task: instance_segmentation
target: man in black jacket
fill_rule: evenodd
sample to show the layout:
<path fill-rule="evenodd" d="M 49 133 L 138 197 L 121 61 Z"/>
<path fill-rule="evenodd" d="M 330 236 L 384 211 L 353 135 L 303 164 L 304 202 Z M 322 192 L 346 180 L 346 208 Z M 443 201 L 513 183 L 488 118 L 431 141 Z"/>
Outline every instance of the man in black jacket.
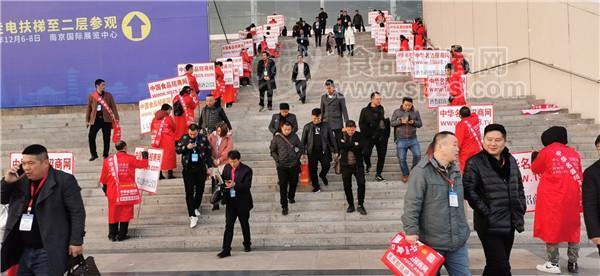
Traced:
<path fill-rule="evenodd" d="M 339 139 L 341 170 L 344 189 L 348 205 L 347 212 L 352 214 L 355 210 L 354 200 L 352 190 L 352 176 L 354 175 L 357 182 L 358 212 L 363 215 L 367 214 L 365 207 L 364 209 L 365 187 L 365 179 L 363 161 L 364 142 L 360 132 L 356 131 L 356 123 L 350 119 L 346 124 L 345 130 L 343 136 Z"/>
<path fill-rule="evenodd" d="M 289 112 L 290 107 L 288 103 L 280 103 L 280 112 L 276 114 L 273 114 L 272 118 L 268 127 L 270 132 L 274 134 L 280 131 L 281 127 L 284 123 L 289 122 L 292 126 L 292 133 L 296 134 L 298 130 L 298 125 L 297 120 L 295 114 Z"/>
<path fill-rule="evenodd" d="M 226 224 L 223 241 L 223 249 L 217 256 L 220 258 L 231 256 L 231 245 L 233 238 L 233 232 L 236 219 L 239 219 L 242 230 L 244 251 L 251 252 L 251 240 L 249 220 L 250 211 L 253 207 L 253 202 L 250 189 L 252 184 L 252 178 L 253 174 L 252 169 L 240 161 L 241 155 L 238 150 L 233 150 L 228 153 L 229 164 L 225 165 L 221 176 L 226 186 L 225 194 L 226 212 Z"/>
<path fill-rule="evenodd" d="M 74 176 L 54 169 L 49 164 L 48 153 L 45 147 L 41 145 L 30 145 L 24 149 L 21 165 L 14 166 L 5 173 L 1 183 L 1 203 L 9 206 L 1 252 L 2 272 L 19 263 L 18 275 L 63 275 L 69 267 L 69 255 L 74 257 L 82 254 L 82 248 L 85 232 L 85 221 L 86 215 L 80 192 L 80 188 Z"/>
<path fill-rule="evenodd" d="M 587 233 L 593 244 L 597 245 L 599 253 L 600 255 L 600 159 L 584 171 L 582 188 L 583 202 L 583 210 Z M 600 156 L 600 134 L 594 142 Z"/>
<path fill-rule="evenodd" d="M 385 113 L 384 109 L 381 103 L 381 94 L 376 91 L 371 94 L 371 100 L 369 104 L 361 110 L 359 121 L 359 125 L 366 143 L 364 149 L 364 159 L 367 173 L 371 167 L 371 160 L 370 160 L 373 148 L 376 147 L 378 156 L 377 156 L 376 179 L 378 181 L 386 180 L 381 175 L 385 163 L 385 159 L 387 151 L 387 144 L 390 133 L 389 128 L 390 130 L 389 120 L 384 119 Z"/>
<path fill-rule="evenodd" d="M 305 103 L 307 91 L 306 92 L 307 86 L 307 81 L 311 79 L 310 69 L 309 65 L 303 61 L 303 57 L 300 53 L 297 57 L 297 61 L 294 65 L 292 73 L 292 81 L 294 82 L 299 99 L 303 104 Z"/>
<path fill-rule="evenodd" d="M 465 191 L 465 198 L 474 211 L 474 227 L 482 244 L 486 258 L 486 265 L 482 275 L 511 275 L 510 254 L 513 244 L 515 231 L 524 232 L 524 216 L 526 209 L 526 204 L 521 176 L 517 162 L 506 147 L 506 131 L 502 125 L 492 124 L 485 127 L 483 142 L 484 150 L 467 160 L 463 177 L 463 183 Z"/>
<path fill-rule="evenodd" d="M 362 16 L 359 12 L 359 10 L 355 10 L 355 14 L 352 21 L 353 25 L 354 25 L 357 32 L 364 32 L 365 30 L 364 22 Z"/>
<path fill-rule="evenodd" d="M 302 153 L 302 145 L 297 135 L 292 132 L 292 124 L 289 122 L 285 122 L 282 127 L 280 132 L 276 133 L 273 138 L 270 145 L 270 152 L 276 164 L 278 179 L 280 190 L 280 202 L 282 209 L 282 215 L 288 215 L 288 199 L 291 204 L 295 204 L 295 194 L 298 182 L 299 166 L 300 165 L 299 160 Z"/>
<path fill-rule="evenodd" d="M 319 21 L 320 19 L 321 26 L 323 26 L 321 30 L 322 30 L 322 35 L 326 34 L 325 33 L 325 28 L 328 16 L 328 15 L 324 10 L 323 8 L 320 8 L 320 13 L 318 15 Z"/>
<path fill-rule="evenodd" d="M 298 53 L 299 55 L 308 56 L 308 52 L 309 40 L 304 30 L 300 28 L 299 35 L 296 39 L 296 40 L 298 47 Z M 307 26 L 309 25 L 304 25 Z"/>
<path fill-rule="evenodd" d="M 330 168 L 330 163 L 334 158 L 337 159 L 338 149 L 333 132 L 327 122 L 321 122 L 321 111 L 318 107 L 312 110 L 311 121 L 304 126 L 302 136 L 301 142 L 303 146 L 304 154 L 308 154 L 308 162 L 311 180 L 313 188 L 313 192 L 320 192 L 320 187 L 317 176 L 318 165 L 319 161 L 321 165 L 321 172 L 319 175 L 324 185 L 328 186 L 327 174 Z M 335 156 L 331 157 L 333 152 Z"/>
<path fill-rule="evenodd" d="M 257 69 L 259 92 L 259 100 L 260 112 L 264 111 L 264 102 L 265 92 L 267 95 L 267 105 L 269 110 L 272 110 L 272 104 L 273 92 L 276 88 L 276 83 L 275 79 L 276 75 L 276 67 L 275 62 L 271 59 L 268 52 L 261 52 L 261 59 L 257 65 Z"/>
<path fill-rule="evenodd" d="M 231 124 L 224 110 L 220 107 L 215 105 L 215 101 L 213 96 L 207 96 L 205 100 L 206 104 L 202 109 L 199 120 L 199 125 L 200 129 L 206 131 L 207 135 L 213 132 L 216 128 L 221 122 L 225 122 L 230 130 L 232 130 Z"/>
<path fill-rule="evenodd" d="M 315 21 L 313 24 L 313 29 L 315 36 L 315 47 L 321 47 L 321 41 L 324 29 L 325 29 L 325 25 L 322 25 L 320 20 L 318 16 L 317 18 L 316 16 Z"/>
<path fill-rule="evenodd" d="M 194 228 L 197 224 L 200 213 L 200 208 L 203 194 L 208 173 L 208 168 L 213 168 L 212 150 L 208 139 L 203 135 L 199 133 L 199 127 L 195 124 L 191 124 L 188 129 L 188 133 L 182 136 L 177 143 L 176 148 L 176 153 L 182 155 L 181 163 L 182 161 L 184 183 L 186 198 L 186 203 L 190 220 L 190 228 Z"/>

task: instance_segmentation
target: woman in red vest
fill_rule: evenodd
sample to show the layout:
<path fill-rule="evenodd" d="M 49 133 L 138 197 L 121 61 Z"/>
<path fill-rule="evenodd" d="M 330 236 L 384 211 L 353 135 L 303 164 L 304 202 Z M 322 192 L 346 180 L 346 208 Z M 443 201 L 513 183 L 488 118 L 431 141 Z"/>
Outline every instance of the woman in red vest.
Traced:
<path fill-rule="evenodd" d="M 414 43 L 414 50 L 422 50 L 424 49 L 427 35 L 426 33 L 426 29 L 421 19 L 417 17 L 415 24 L 413 25 Z"/>
<path fill-rule="evenodd" d="M 153 148 L 163 149 L 163 157 L 161 167 L 160 179 L 165 179 L 163 172 L 168 172 L 168 179 L 174 179 L 173 170 L 177 167 L 176 160 L 175 143 L 176 139 L 175 134 L 176 130 L 176 126 L 174 121 L 170 115 L 172 109 L 170 105 L 166 104 L 163 104 L 160 110 L 155 113 L 155 116 L 151 124 L 151 144 Z"/>
<path fill-rule="evenodd" d="M 403 35 L 401 35 L 400 38 L 401 42 L 400 51 L 409 51 L 410 49 L 409 44 L 409 40 Z"/>
<path fill-rule="evenodd" d="M 242 49 L 241 54 L 243 65 L 243 74 L 240 79 L 240 84 L 244 86 L 245 86 L 251 83 L 250 82 L 252 71 L 252 67 L 253 57 L 251 57 L 248 53 L 246 49 Z"/>
<path fill-rule="evenodd" d="M 220 107 L 221 107 L 221 98 L 225 91 L 225 86 L 224 73 L 222 69 L 223 63 L 218 61 L 214 63 L 215 65 L 216 87 L 215 89 L 211 91 L 211 94 L 215 100 L 215 106 Z"/>
<path fill-rule="evenodd" d="M 455 72 L 453 67 L 451 63 L 446 64 L 446 74 L 448 78 L 447 81 L 448 89 L 450 96 L 449 101 L 449 105 L 454 106 L 463 106 L 467 105 L 464 93 L 464 89 L 462 79 L 462 75 Z"/>
<path fill-rule="evenodd" d="M 224 104 L 226 108 L 227 108 L 231 107 L 236 100 L 237 90 L 234 86 L 233 84 L 225 84 L 224 92 L 222 96 L 222 101 Z M 230 59 L 227 59 L 227 62 L 232 62 L 232 58 L 228 58 Z M 234 76 L 235 78 L 235 73 Z"/>
<path fill-rule="evenodd" d="M 131 186 L 137 188 L 135 181 L 135 169 L 142 169 L 148 167 L 148 152 L 143 152 L 143 160 L 137 160 L 135 156 L 127 154 L 127 145 L 123 140 L 116 143 L 117 153 L 104 159 L 101 176 L 99 181 L 108 200 L 108 216 L 109 230 L 108 239 L 112 241 L 122 241 L 128 239 L 128 223 L 133 217 L 134 203 L 124 204 L 119 202 L 122 198 L 119 194 L 120 189 Z"/>
<path fill-rule="evenodd" d="M 174 119 L 176 127 L 175 135 L 175 139 L 178 140 L 186 133 L 188 128 L 194 121 L 194 113 L 196 108 L 199 104 L 199 101 L 195 92 L 193 92 L 190 86 L 184 86 L 178 95 L 173 98 Z"/>

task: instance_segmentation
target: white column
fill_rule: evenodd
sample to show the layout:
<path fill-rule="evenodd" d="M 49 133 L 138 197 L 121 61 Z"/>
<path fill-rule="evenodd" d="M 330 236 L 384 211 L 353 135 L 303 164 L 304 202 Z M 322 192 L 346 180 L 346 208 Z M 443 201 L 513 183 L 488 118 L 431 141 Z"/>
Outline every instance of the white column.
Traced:
<path fill-rule="evenodd" d="M 259 23 L 258 21 L 257 23 L 257 0 L 250 0 L 251 18 L 251 22 L 249 23 L 253 23 L 257 25 L 258 27 Z"/>
<path fill-rule="evenodd" d="M 320 8 L 324 8 L 324 4 L 325 0 L 320 0 Z"/>
<path fill-rule="evenodd" d="M 395 21 L 396 11 L 396 0 L 390 0 L 390 9 L 389 11 L 393 21 L 394 19 Z"/>

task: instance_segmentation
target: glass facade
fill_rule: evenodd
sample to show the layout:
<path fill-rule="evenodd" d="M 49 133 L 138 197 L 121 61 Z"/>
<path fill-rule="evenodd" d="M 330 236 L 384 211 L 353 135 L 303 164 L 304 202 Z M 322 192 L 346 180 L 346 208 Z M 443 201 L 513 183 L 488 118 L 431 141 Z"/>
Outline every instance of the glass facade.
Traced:
<path fill-rule="evenodd" d="M 216 0 L 216 2 L 208 1 L 209 8 L 210 28 L 210 34 L 223 34 L 223 27 L 226 34 L 233 34 L 252 23 L 251 1 Z M 266 24 L 266 16 L 275 12 L 284 15 L 286 19 L 286 26 L 291 32 L 291 27 L 301 17 L 306 21 L 312 23 L 319 12 L 321 1 L 307 0 L 309 1 L 282 1 L 256 0 L 256 18 L 258 22 L 253 22 L 256 24 Z M 366 22 L 367 18 L 367 12 L 373 9 L 390 10 L 391 6 L 391 0 L 359 1 L 354 1 L 324 0 L 324 8 L 328 15 L 327 27 L 332 27 L 335 19 L 339 14 L 339 10 L 348 10 L 348 15 L 353 16 L 355 10 L 359 10 Z M 407 1 L 393 0 L 395 5 L 394 15 L 397 20 L 407 20 L 422 16 L 422 1 Z M 223 25 L 222 29 L 215 6 L 215 2 L 220 13 Z"/>

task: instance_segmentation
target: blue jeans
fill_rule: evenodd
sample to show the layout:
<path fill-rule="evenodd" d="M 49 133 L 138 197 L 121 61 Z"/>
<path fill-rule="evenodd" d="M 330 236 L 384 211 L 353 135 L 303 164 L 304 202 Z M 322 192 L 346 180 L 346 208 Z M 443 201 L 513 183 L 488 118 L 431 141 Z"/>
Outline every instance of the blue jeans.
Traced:
<path fill-rule="evenodd" d="M 49 270 L 48 252 L 43 248 L 39 249 L 25 248 L 21 257 L 20 261 L 17 275 L 21 276 L 26 275 L 32 275 L 39 276 L 50 275 Z"/>
<path fill-rule="evenodd" d="M 420 145 L 416 137 L 411 139 L 397 139 L 396 142 L 397 158 L 399 159 L 401 172 L 404 176 L 408 176 L 410 172 L 407 162 L 407 151 L 410 150 L 413 156 L 412 168 L 418 164 L 421 158 L 421 154 Z"/>
<path fill-rule="evenodd" d="M 469 269 L 469 264 L 468 247 L 466 243 L 463 246 L 454 251 L 437 251 L 445 257 L 444 266 L 448 272 L 449 276 L 471 276 L 471 273 Z"/>

